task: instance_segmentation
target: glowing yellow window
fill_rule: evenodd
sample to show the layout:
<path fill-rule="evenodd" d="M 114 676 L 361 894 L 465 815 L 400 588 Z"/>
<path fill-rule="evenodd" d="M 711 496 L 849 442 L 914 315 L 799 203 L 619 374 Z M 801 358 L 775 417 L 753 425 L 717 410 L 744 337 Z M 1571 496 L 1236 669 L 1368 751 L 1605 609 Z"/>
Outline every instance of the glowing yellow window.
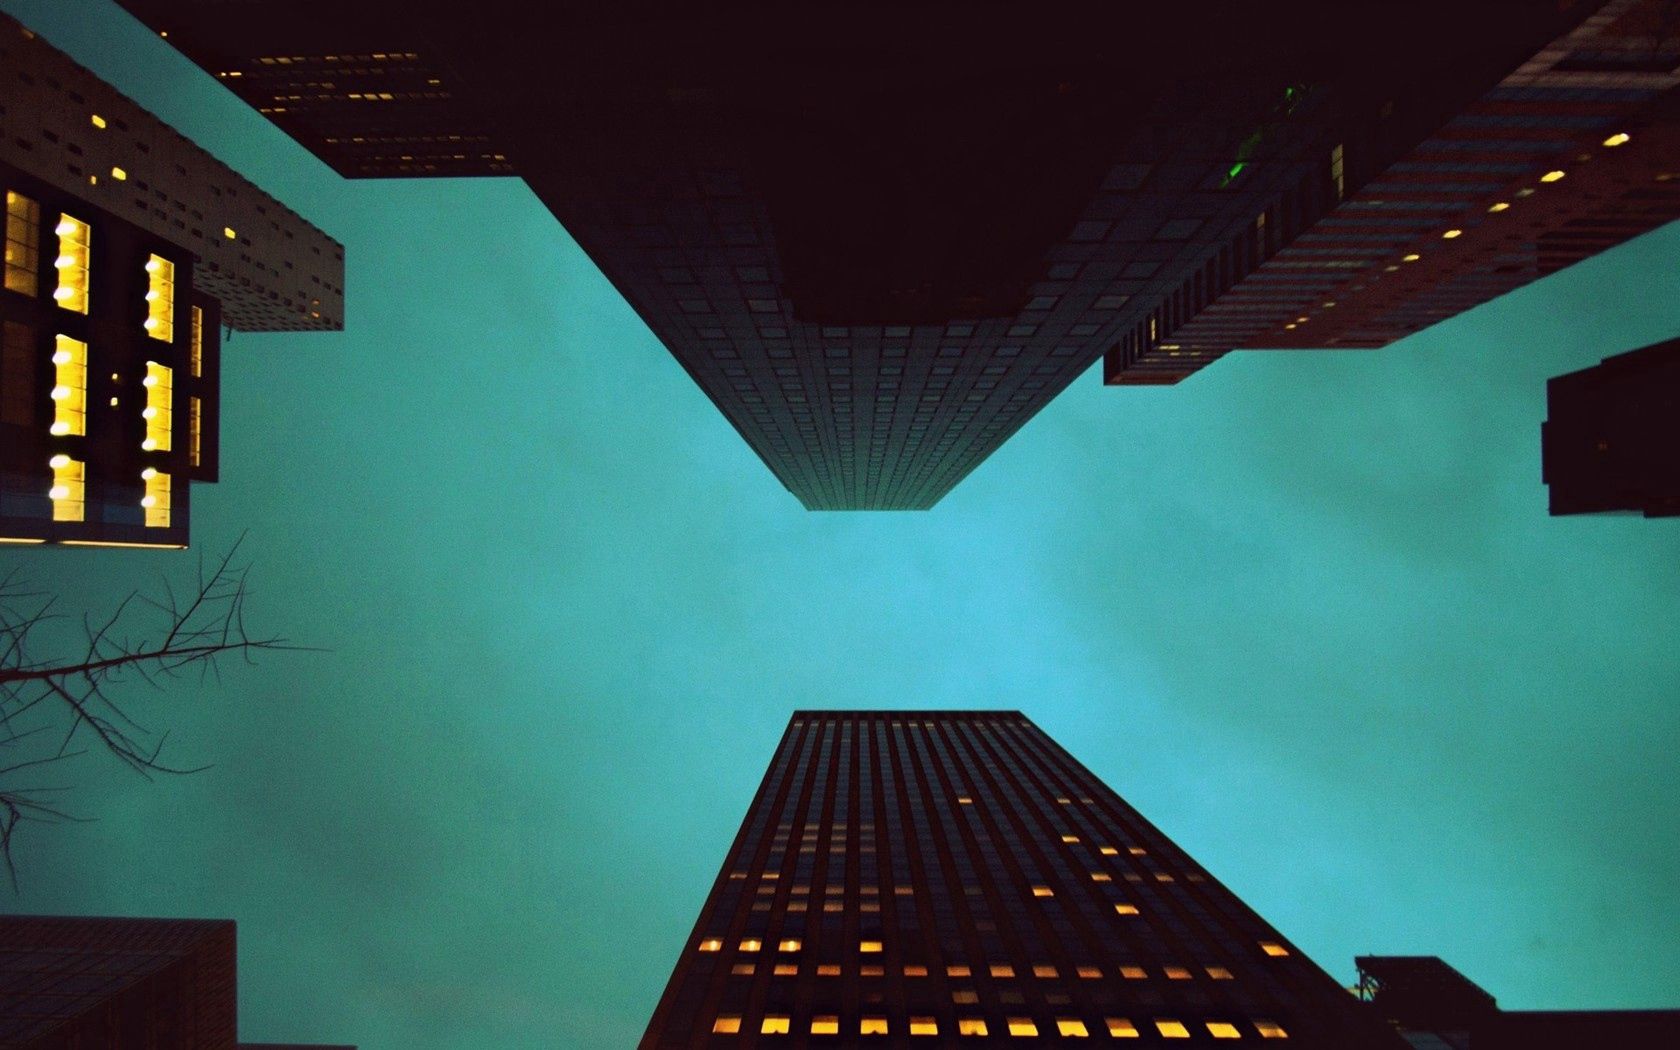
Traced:
<path fill-rule="evenodd" d="M 756 971 L 756 964 L 750 963 L 737 963 L 732 966 L 731 971 L 732 975 L 753 975 Z"/>
<path fill-rule="evenodd" d="M 1110 846 L 1100 847 L 1100 854 L 1110 856 L 1119 854 L 1117 848 Z"/>
<path fill-rule="evenodd" d="M 1154 876 L 1158 882 L 1165 883 L 1170 883 L 1174 881 L 1174 876 L 1165 872 L 1159 872 Z"/>
<path fill-rule="evenodd" d="M 1139 914 L 1138 908 L 1134 905 L 1127 903 L 1118 903 L 1114 906 L 1117 914 L 1122 915 L 1135 915 Z"/>
<path fill-rule="evenodd" d="M 1054 896 L 1053 890 L 1047 886 L 1032 886 L 1032 895 L 1036 898 L 1045 898 Z"/>
<path fill-rule="evenodd" d="M 866 965 L 861 966 L 859 972 L 862 977 L 880 977 L 884 976 L 884 967 L 879 965 Z"/>
<path fill-rule="evenodd" d="M 1079 840 L 1078 836 L 1074 835 L 1061 835 L 1061 841 L 1065 843 L 1077 843 Z"/>
<path fill-rule="evenodd" d="M 1626 143 L 1631 140 L 1631 136 L 1623 132 L 1619 132 L 1609 136 L 1603 140 L 1603 145 L 1607 147 L 1616 147 Z"/>
<path fill-rule="evenodd" d="M 144 510 L 144 523 L 146 527 L 156 527 L 167 528 L 171 523 L 171 476 L 149 467 L 143 470 L 141 475 L 144 482 L 145 491 L 140 504 Z"/>
<path fill-rule="evenodd" d="M 1209 1021 L 1206 1026 L 1214 1039 L 1240 1039 L 1240 1033 L 1237 1027 L 1230 1023 Z"/>
<path fill-rule="evenodd" d="M 1290 953 L 1285 947 L 1278 943 L 1274 942 L 1261 942 L 1260 947 L 1267 956 L 1278 957 L 1288 956 Z"/>
<path fill-rule="evenodd" d="M 1561 170 L 1551 170 L 1540 177 L 1540 181 L 1544 183 L 1551 183 L 1559 181 L 1565 177 L 1566 173 Z"/>
<path fill-rule="evenodd" d="M 946 969 L 947 976 L 952 977 L 966 977 L 971 976 L 972 972 L 970 966 L 957 964 L 959 965 L 949 965 Z"/>
<path fill-rule="evenodd" d="M 1090 874 L 1093 882 L 1111 882 L 1112 878 L 1108 873 L 1100 872 L 1094 872 Z"/>
<path fill-rule="evenodd" d="M 1147 978 L 1147 972 L 1143 967 L 1135 966 L 1121 966 L 1120 973 L 1123 978 L 1135 980 Z"/>
<path fill-rule="evenodd" d="M 203 310 L 197 306 L 191 306 L 190 311 L 190 329 L 189 356 L 190 374 L 194 377 L 201 377 L 203 373 Z"/>
<path fill-rule="evenodd" d="M 54 403 L 54 420 L 50 428 L 51 435 L 86 435 L 87 380 L 88 350 L 87 344 L 63 335 L 57 335 L 52 361 L 55 366 L 55 384 L 51 391 L 51 398 Z"/>
<path fill-rule="evenodd" d="M 903 975 L 906 977 L 927 977 L 929 972 L 927 966 L 917 965 L 906 965 L 903 969 Z"/>
<path fill-rule="evenodd" d="M 965 796 L 959 796 L 957 799 L 958 803 L 965 805 L 972 804 L 972 798 Z"/>
<path fill-rule="evenodd" d="M 797 939 L 784 939 L 779 942 L 778 949 L 781 952 L 798 952 L 801 948 L 801 941 Z"/>
<path fill-rule="evenodd" d="M 62 308 L 81 314 L 88 313 L 88 301 L 91 231 L 88 224 L 63 213 L 55 229 L 58 240 L 58 255 L 55 261 L 58 277 L 54 298 Z"/>
<path fill-rule="evenodd" d="M 1038 1028 L 1031 1018 L 1011 1017 L 1006 1019 L 1008 1031 L 1011 1036 L 1022 1037 L 1034 1037 L 1038 1035 Z"/>
<path fill-rule="evenodd" d="M 741 1017 L 737 1015 L 720 1015 L 715 1020 L 711 1031 L 715 1034 L 735 1034 L 741 1031 Z"/>
<path fill-rule="evenodd" d="M 1154 1022 L 1157 1029 L 1163 1038 L 1189 1038 L 1190 1033 L 1187 1027 L 1179 1021 L 1172 1019 L 1158 1019 Z"/>
<path fill-rule="evenodd" d="M 1168 980 L 1187 980 L 1192 978 L 1192 974 L 1190 970 L 1184 967 L 1170 966 L 1164 967 L 1164 974 Z"/>
<path fill-rule="evenodd" d="M 1102 971 L 1098 967 L 1081 966 L 1076 969 L 1078 978 L 1085 979 L 1100 979 L 1102 976 Z"/>
<path fill-rule="evenodd" d="M 877 940 L 864 940 L 860 942 L 859 949 L 861 953 L 880 953 L 883 947 L 882 942 Z"/>
<path fill-rule="evenodd" d="M 1089 1037 L 1089 1032 L 1083 1020 L 1067 1018 L 1058 1018 L 1056 1022 L 1059 1035 L 1065 1037 Z"/>
<path fill-rule="evenodd" d="M 816 971 L 818 976 L 840 976 L 842 967 L 838 964 L 819 964 Z"/>
<path fill-rule="evenodd" d="M 1233 979 L 1231 972 L 1227 968 L 1214 966 L 1204 968 L 1211 979 L 1218 980 L 1228 980 Z"/>
<path fill-rule="evenodd" d="M 1287 1038 L 1287 1032 L 1277 1023 L 1267 1020 L 1254 1020 L 1255 1026 L 1262 1038 L 1273 1039 L 1280 1039 Z"/>
<path fill-rule="evenodd" d="M 32 199 L 8 190 L 6 196 L 6 211 L 3 288 L 33 297 L 38 294 L 40 211 L 38 203 Z"/>
<path fill-rule="evenodd" d="M 792 976 L 797 975 L 798 969 L 797 964 L 778 964 L 774 967 L 773 976 Z"/>
<path fill-rule="evenodd" d="M 867 1016 L 860 1019 L 860 1035 L 889 1035 L 887 1017 Z"/>
<path fill-rule="evenodd" d="M 789 1034 L 791 1024 L 790 1019 L 787 1015 L 771 1014 L 764 1017 L 761 1023 L 761 1034 Z"/>
<path fill-rule="evenodd" d="M 1056 978 L 1058 974 L 1056 967 L 1049 965 L 1036 965 L 1032 967 L 1033 975 L 1038 978 Z"/>
<path fill-rule="evenodd" d="M 1067 798 L 1059 797 L 1056 800 L 1057 803 L 1063 805 L 1067 805 L 1071 804 L 1071 799 Z"/>
<path fill-rule="evenodd" d="M 53 481 L 49 491 L 54 521 L 83 521 L 85 517 L 85 464 L 61 453 L 51 457 L 49 464 L 53 471 Z"/>
<path fill-rule="evenodd" d="M 723 943 L 721 939 L 713 938 L 708 938 L 699 943 L 698 950 L 702 952 L 715 952 L 720 951 Z"/>
<path fill-rule="evenodd" d="M 985 1020 L 981 1018 L 958 1018 L 958 1034 L 964 1036 L 988 1036 L 988 1029 Z"/>
<path fill-rule="evenodd" d="M 145 451 L 169 451 L 172 447 L 173 415 L 172 411 L 173 375 L 172 368 L 148 360 L 146 375 L 142 382 L 147 394 L 147 403 L 141 414 L 146 421 L 146 436 L 141 446 Z"/>
<path fill-rule="evenodd" d="M 1138 856 L 1146 855 L 1146 849 L 1139 847 L 1129 847 L 1127 852 L 1131 855 Z"/>
<path fill-rule="evenodd" d="M 839 1021 L 837 1015 L 817 1015 L 812 1018 L 810 1029 L 812 1035 L 837 1035 L 839 1031 Z"/>
<path fill-rule="evenodd" d="M 90 121 L 94 127 L 102 129 L 107 128 L 107 121 L 101 116 L 93 113 L 90 117 Z"/>
<path fill-rule="evenodd" d="M 200 397 L 189 397 L 189 465 L 196 467 L 202 464 L 202 406 Z"/>
<path fill-rule="evenodd" d="M 935 1018 L 922 1016 L 911 1016 L 909 1023 L 909 1028 L 911 1036 L 932 1036 L 938 1034 L 938 1026 Z"/>
<path fill-rule="evenodd" d="M 1015 975 L 1013 966 L 1005 964 L 994 964 L 989 967 L 989 974 L 995 978 L 1013 978 Z"/>
<path fill-rule="evenodd" d="M 762 947 L 762 940 L 754 938 L 748 938 L 741 941 L 738 948 L 742 952 L 758 952 Z"/>
<path fill-rule="evenodd" d="M 1140 1032 L 1128 1018 L 1105 1018 L 1105 1024 L 1109 1035 L 1114 1038 L 1139 1038 Z"/>

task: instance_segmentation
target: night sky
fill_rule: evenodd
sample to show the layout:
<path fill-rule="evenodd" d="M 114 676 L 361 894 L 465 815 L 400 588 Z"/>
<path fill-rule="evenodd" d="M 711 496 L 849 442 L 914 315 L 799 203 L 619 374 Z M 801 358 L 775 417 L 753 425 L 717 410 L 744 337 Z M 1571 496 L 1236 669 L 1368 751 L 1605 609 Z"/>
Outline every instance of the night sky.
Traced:
<path fill-rule="evenodd" d="M 213 770 L 150 784 L 101 760 L 59 772 L 86 824 L 27 829 L 18 843 L 22 891 L 0 905 L 27 912 L 230 917 L 239 921 L 241 1036 L 417 1050 L 631 1045 L 639 1037 L 793 707 L 1020 708 L 1334 975 L 1351 982 L 1356 952 L 1439 954 L 1513 1008 L 1680 1006 L 1680 779 L 1680 520 L 1548 516 L 1538 457 L 1545 378 L 1680 333 L 1679 223 L 1380 351 L 1236 353 L 1175 388 L 1107 389 L 1087 373 L 930 512 L 810 514 L 799 507 L 519 180 L 344 181 L 106 0 L 0 0 L 6 10 L 347 245 L 348 330 L 341 334 L 236 334 L 224 349 L 222 482 L 193 489 L 195 549 L 214 556 L 248 530 L 254 628 L 327 651 L 274 654 L 208 682 L 129 692 L 134 710 L 173 732 L 166 755 Z M 41 549 L 0 553 L 73 610 L 104 610 L 133 588 L 191 577 L 198 553 Z"/>

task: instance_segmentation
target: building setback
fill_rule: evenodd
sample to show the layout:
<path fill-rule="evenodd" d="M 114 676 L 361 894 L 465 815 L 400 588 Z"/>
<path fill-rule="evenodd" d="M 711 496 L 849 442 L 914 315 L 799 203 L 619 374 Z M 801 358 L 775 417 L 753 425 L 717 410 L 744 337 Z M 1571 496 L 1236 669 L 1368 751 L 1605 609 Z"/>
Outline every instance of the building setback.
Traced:
<path fill-rule="evenodd" d="M 1343 1050 L 1404 1048 L 1391 1031 L 1297 949 L 1019 712 L 805 711 L 794 713 L 642 1040 L 642 1048 L 854 1045 L 869 1035 L 884 1045 L 1035 1046 L 1080 1037 L 1167 1046 L 1278 1040 L 1276 1045 Z"/>
<path fill-rule="evenodd" d="M 1642 513 L 1648 517 L 1680 516 L 1680 338 L 1606 358 L 1601 364 L 1551 379 L 1547 383 L 1548 418 L 1542 425 L 1542 470 L 1552 515 L 1615 512 Z"/>
<path fill-rule="evenodd" d="M 224 326 L 247 331 L 334 331 L 343 326 L 343 252 L 335 242 L 10 18 L 0 15 L 0 181 L 5 193 L 5 261 L 0 293 L 0 542 L 183 547 L 190 541 L 191 481 L 215 482 L 219 474 L 220 334 Z"/>
<path fill-rule="evenodd" d="M 275 1045 L 237 1043 L 236 925 L 229 920 L 103 918 L 0 915 L 0 1045 L 11 1050 L 115 1050 L 119 1048 L 167 1048 L 171 1050 L 254 1050 Z M 316 1047 L 312 1050 L 350 1050 L 354 1047 Z"/>
<path fill-rule="evenodd" d="M 928 509 L 1107 350 L 1111 382 L 1172 383 L 1241 342 L 1235 330 L 1168 338 L 1215 299 L 1255 301 L 1262 276 L 1249 272 L 1297 238 L 1333 176 L 1340 195 L 1356 193 L 1394 158 L 1406 156 L 1567 34 L 1628 6 L 1623 0 L 1424 0 L 1398 7 L 1301 0 L 1263 5 L 1068 3 L 1050 17 L 980 4 L 816 8 L 759 3 L 719 6 L 479 3 L 468 19 L 459 5 L 372 0 L 352 5 L 303 0 L 119 0 L 125 7 L 346 177 L 521 175 L 784 485 L 809 509 Z M 1292 297 L 1243 318 L 1255 346 L 1297 324 L 1299 288 L 1323 274 L 1288 256 L 1271 262 Z M 1666 203 L 1616 217 L 1534 265 L 1595 250 L 1665 220 Z M 1640 109 L 1608 87 L 1606 98 L 1563 102 L 1572 147 L 1588 125 Z M 1295 246 L 1295 254 L 1363 266 L 1392 239 L 1385 212 L 1369 245 Z M 1462 152 L 1436 166 L 1509 164 L 1508 183 L 1553 152 L 1549 130 L 1536 156 Z M 1346 337 L 1353 347 L 1406 330 L 1388 311 Z M 1423 312 L 1437 318 L 1477 300 L 1442 276 L 1453 293 Z M 1433 167 L 1407 193 L 1461 193 Z M 1498 265 L 1482 297 L 1518 282 Z M 1648 16 L 1657 0 L 1630 0 Z"/>

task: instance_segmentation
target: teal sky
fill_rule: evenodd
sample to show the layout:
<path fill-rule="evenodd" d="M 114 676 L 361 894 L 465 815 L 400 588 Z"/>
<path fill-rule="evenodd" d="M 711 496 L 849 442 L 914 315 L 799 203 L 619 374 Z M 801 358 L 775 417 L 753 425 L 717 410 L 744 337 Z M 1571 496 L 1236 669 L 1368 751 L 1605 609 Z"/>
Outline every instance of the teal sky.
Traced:
<path fill-rule="evenodd" d="M 23 912 L 231 917 L 239 921 L 242 1036 L 421 1050 L 630 1046 L 640 1034 L 793 707 L 1019 707 L 1342 981 L 1359 952 L 1440 954 L 1513 1008 L 1680 1006 L 1680 655 L 1680 520 L 1547 516 L 1538 458 L 1545 378 L 1680 333 L 1680 223 L 1380 351 L 1237 353 L 1173 389 L 1110 389 L 1086 374 L 930 513 L 813 515 L 800 509 L 520 181 L 346 182 L 105 0 L 0 0 L 3 8 L 347 245 L 348 327 L 342 335 L 236 334 L 224 351 L 222 483 L 194 488 L 195 547 L 215 555 L 249 529 L 255 626 L 330 651 L 272 655 L 215 683 L 133 693 L 135 709 L 174 727 L 170 753 L 213 770 L 150 785 L 100 762 L 63 774 L 92 823 L 31 830 L 20 846 Z M 0 552 L 75 609 L 105 609 L 131 589 L 192 575 L 194 554 L 63 550 Z"/>

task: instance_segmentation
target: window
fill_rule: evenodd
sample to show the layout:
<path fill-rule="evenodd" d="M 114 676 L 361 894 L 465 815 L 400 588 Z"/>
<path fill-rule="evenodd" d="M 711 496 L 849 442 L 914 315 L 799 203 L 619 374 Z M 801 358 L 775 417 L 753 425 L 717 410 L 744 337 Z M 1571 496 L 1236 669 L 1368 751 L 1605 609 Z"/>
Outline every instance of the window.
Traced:
<path fill-rule="evenodd" d="M 784 939 L 779 942 L 778 946 L 778 950 L 785 953 L 798 952 L 801 947 L 801 941 L 797 939 Z"/>
<path fill-rule="evenodd" d="M 1148 978 L 1146 971 L 1143 967 L 1137 966 L 1121 966 L 1120 973 L 1123 978 L 1135 980 Z"/>
<path fill-rule="evenodd" d="M 87 344 L 61 334 L 56 336 L 52 361 L 55 366 L 55 383 L 50 396 L 54 403 L 54 420 L 49 431 L 55 436 L 86 435 L 86 419 L 88 348 Z"/>
<path fill-rule="evenodd" d="M 1087 966 L 1079 966 L 1076 971 L 1079 978 L 1084 979 L 1099 979 L 1103 976 L 1100 968 Z"/>
<path fill-rule="evenodd" d="M 1099 848 L 1101 854 L 1107 856 L 1112 856 L 1118 854 L 1117 848 L 1110 846 L 1103 846 Z"/>
<path fill-rule="evenodd" d="M 1130 855 L 1139 856 L 1146 855 L 1146 850 L 1142 847 L 1128 847 L 1128 852 Z"/>
<path fill-rule="evenodd" d="M 970 977 L 972 972 L 970 967 L 966 965 L 950 965 L 946 967 L 947 976 L 952 977 Z"/>
<path fill-rule="evenodd" d="M 748 938 L 741 941 L 739 945 L 740 952 L 756 952 L 760 950 L 762 946 L 762 940 L 754 938 Z"/>
<path fill-rule="evenodd" d="M 761 1023 L 761 1034 L 790 1034 L 790 1019 L 787 1015 L 769 1014 L 764 1017 Z"/>
<path fill-rule="evenodd" d="M 203 376 L 203 309 L 193 305 L 190 309 L 190 332 L 189 355 L 190 374 L 195 378 Z"/>
<path fill-rule="evenodd" d="M 1338 202 L 1345 197 L 1345 157 L 1343 144 L 1338 144 L 1332 148 L 1330 156 L 1330 172 L 1335 191 L 1335 197 Z"/>
<path fill-rule="evenodd" d="M 1232 979 L 1232 974 L 1227 968 L 1215 966 L 1205 967 L 1208 977 L 1215 980 L 1228 980 Z"/>
<path fill-rule="evenodd" d="M 961 1004 L 978 1004 L 978 996 L 976 990 L 966 989 L 959 989 L 952 992 L 952 999 L 954 1003 Z"/>
<path fill-rule="evenodd" d="M 710 938 L 699 942 L 698 950 L 702 952 L 716 952 L 720 950 L 722 946 L 722 939 Z"/>
<path fill-rule="evenodd" d="M 756 965 L 749 962 L 747 963 L 737 963 L 731 966 L 731 975 L 753 975 L 756 971 Z"/>
<path fill-rule="evenodd" d="M 153 253 L 145 265 L 149 287 L 146 293 L 147 316 L 142 326 L 150 337 L 165 342 L 173 342 L 174 294 L 174 263 Z"/>
<path fill-rule="evenodd" d="M 1032 895 L 1036 898 L 1045 898 L 1054 896 L 1053 891 L 1049 886 L 1032 886 Z"/>
<path fill-rule="evenodd" d="M 990 975 L 995 978 L 1013 978 L 1015 974 L 1012 966 L 1005 964 L 994 964 L 989 967 Z"/>
<path fill-rule="evenodd" d="M 1273 1021 L 1256 1019 L 1254 1023 L 1257 1030 L 1262 1038 L 1273 1039 L 1280 1039 L 1287 1038 L 1287 1032 L 1279 1025 Z"/>
<path fill-rule="evenodd" d="M 1109 1035 L 1114 1038 L 1139 1038 L 1139 1031 L 1128 1018 L 1105 1018 L 1105 1023 Z"/>
<path fill-rule="evenodd" d="M 812 1018 L 810 1029 L 812 1035 L 837 1035 L 839 1031 L 839 1021 L 837 1015 L 817 1015 Z"/>
<path fill-rule="evenodd" d="M 1108 873 L 1100 872 L 1094 872 L 1090 874 L 1093 882 L 1111 882 L 1112 878 Z"/>
<path fill-rule="evenodd" d="M 1188 968 L 1173 966 L 1168 966 L 1164 968 L 1164 974 L 1168 980 L 1187 980 L 1192 978 L 1191 972 Z"/>
<path fill-rule="evenodd" d="M 1233 1023 L 1209 1021 L 1206 1026 L 1214 1039 L 1240 1039 L 1240 1032 Z"/>
<path fill-rule="evenodd" d="M 818 976 L 839 976 L 841 973 L 841 967 L 837 964 L 819 964 L 816 971 Z"/>
<path fill-rule="evenodd" d="M 939 1034 L 936 1018 L 924 1016 L 911 1016 L 909 1024 L 910 1034 L 913 1036 L 924 1035 L 930 1036 Z"/>
<path fill-rule="evenodd" d="M 91 230 L 87 223 L 61 213 L 60 223 L 55 227 L 59 248 L 55 264 L 58 274 L 54 298 L 62 308 L 83 314 L 88 314 L 88 298 Z"/>
<path fill-rule="evenodd" d="M 49 464 L 53 471 L 53 482 L 48 494 L 53 506 L 53 521 L 85 521 L 85 464 L 64 454 L 58 454 L 51 457 Z"/>
<path fill-rule="evenodd" d="M 988 1036 L 988 1029 L 985 1020 L 980 1018 L 958 1018 L 958 1034 L 965 1036 Z"/>
<path fill-rule="evenodd" d="M 906 977 L 924 977 L 928 976 L 928 967 L 920 965 L 906 965 L 903 969 L 903 975 Z"/>
<path fill-rule="evenodd" d="M 797 976 L 798 968 L 797 964 L 792 964 L 784 963 L 775 965 L 773 971 L 773 976 Z"/>
<path fill-rule="evenodd" d="M 1134 905 L 1127 903 L 1118 903 L 1114 905 L 1116 913 L 1120 915 L 1135 915 L 1139 914 L 1138 908 Z"/>
<path fill-rule="evenodd" d="M 877 940 L 862 940 L 859 949 L 861 953 L 880 953 L 882 950 L 882 942 Z"/>
<path fill-rule="evenodd" d="M 1008 1031 L 1011 1036 L 1022 1037 L 1034 1037 L 1038 1035 L 1038 1028 L 1032 1019 L 1020 1017 L 1011 1017 L 1006 1019 Z"/>
<path fill-rule="evenodd" d="M 867 1016 L 860 1019 L 860 1035 L 888 1035 L 888 1023 L 887 1018 L 878 1016 Z"/>
<path fill-rule="evenodd" d="M 36 201 L 8 190 L 6 197 L 6 213 L 3 288 L 30 296 L 38 295 L 40 209 Z"/>
<path fill-rule="evenodd" d="M 1077 835 L 1061 835 L 1061 841 L 1065 843 L 1076 843 L 1080 840 Z"/>
<path fill-rule="evenodd" d="M 195 468 L 202 464 L 202 411 L 201 400 L 198 396 L 189 397 L 189 464 Z"/>
<path fill-rule="evenodd" d="M 715 1020 L 711 1030 L 715 1034 L 734 1034 L 740 1032 L 741 1024 L 741 1019 L 739 1015 L 719 1015 Z"/>
<path fill-rule="evenodd" d="M 1261 942 L 1260 947 L 1267 956 L 1276 957 L 1281 957 L 1288 956 L 1290 953 L 1285 947 L 1278 943 L 1274 942 Z"/>
<path fill-rule="evenodd" d="M 1034 976 L 1038 978 L 1056 978 L 1058 974 L 1056 967 L 1049 965 L 1034 965 L 1032 969 Z"/>
<path fill-rule="evenodd" d="M 1082 1020 L 1071 1018 L 1058 1018 L 1056 1022 L 1059 1036 L 1068 1037 L 1088 1037 L 1089 1033 L 1086 1026 Z"/>
<path fill-rule="evenodd" d="M 1157 1019 L 1154 1023 L 1163 1038 L 1188 1038 L 1190 1033 L 1187 1027 L 1179 1021 L 1172 1019 Z"/>
<path fill-rule="evenodd" d="M 142 443 L 142 449 L 148 451 L 169 451 L 172 447 L 172 368 L 148 360 L 146 375 L 142 382 L 147 392 L 147 404 L 141 413 L 146 421 L 146 436 Z"/>
<path fill-rule="evenodd" d="M 147 528 L 168 528 L 171 522 L 171 476 L 148 467 L 143 470 L 141 475 L 145 485 L 145 492 L 140 504 L 144 510 L 144 523 Z"/>

